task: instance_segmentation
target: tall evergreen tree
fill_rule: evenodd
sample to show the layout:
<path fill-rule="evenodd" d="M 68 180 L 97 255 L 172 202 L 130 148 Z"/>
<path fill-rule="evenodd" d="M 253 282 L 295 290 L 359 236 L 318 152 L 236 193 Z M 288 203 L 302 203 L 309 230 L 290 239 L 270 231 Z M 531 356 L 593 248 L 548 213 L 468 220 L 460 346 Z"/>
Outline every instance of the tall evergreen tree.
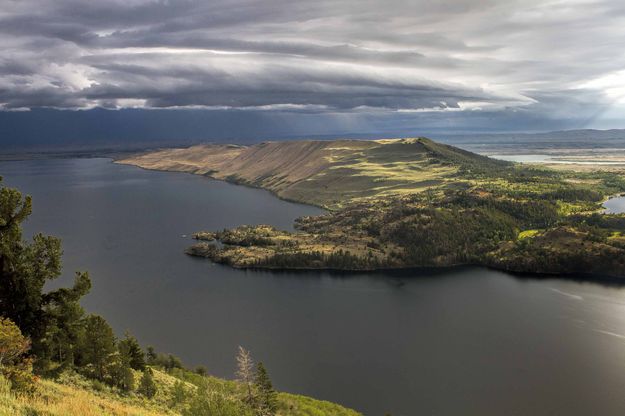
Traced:
<path fill-rule="evenodd" d="M 273 388 L 272 383 L 268 375 L 267 371 L 262 362 L 259 362 L 256 367 L 254 382 L 254 387 L 256 391 L 256 403 L 255 407 L 257 416 L 274 416 L 277 410 L 278 404 L 276 391 Z"/>
<path fill-rule="evenodd" d="M 40 347 L 38 352 L 41 368 L 48 360 L 71 366 L 75 363 L 75 358 L 84 327 L 82 319 L 84 315 L 84 310 L 79 303 L 80 298 L 89 292 L 91 284 L 88 273 L 76 273 L 74 286 L 70 289 L 60 289 L 50 294 L 43 296 L 47 303 L 44 309 L 48 321 L 43 338 L 40 342 Z"/>
<path fill-rule="evenodd" d="M 129 345 L 122 340 L 117 345 L 118 350 L 109 366 L 110 372 L 111 383 L 125 392 L 131 391 L 134 387 L 134 376 L 131 369 L 131 362 L 132 358 Z"/>
<path fill-rule="evenodd" d="M 127 354 L 129 358 L 129 364 L 132 369 L 143 371 L 146 365 L 145 358 L 145 354 L 139 344 L 136 338 L 132 336 L 129 332 L 126 332 L 123 340 L 119 341 L 118 347 L 121 353 Z"/>
<path fill-rule="evenodd" d="M 90 285 L 88 274 L 79 274 L 73 287 L 69 289 L 62 288 L 44 294 L 44 287 L 47 282 L 57 278 L 61 272 L 61 245 L 59 239 L 41 234 L 35 235 L 30 243 L 23 241 L 21 225 L 32 212 L 32 202 L 30 197 L 25 197 L 16 189 L 0 187 L 0 314 L 12 320 L 32 342 L 32 352 L 42 364 L 48 359 L 58 359 L 64 361 L 73 354 L 58 347 L 62 344 L 74 345 L 82 312 L 78 302 L 79 298 L 89 291 Z"/>
<path fill-rule="evenodd" d="M 112 356 L 116 351 L 114 334 L 110 326 L 101 316 L 95 315 L 89 315 L 85 320 L 85 330 L 80 349 L 81 355 L 81 360 L 80 364 L 84 366 L 89 365 L 92 367 L 92 375 L 98 379 L 104 381 L 107 374 L 107 368 Z"/>

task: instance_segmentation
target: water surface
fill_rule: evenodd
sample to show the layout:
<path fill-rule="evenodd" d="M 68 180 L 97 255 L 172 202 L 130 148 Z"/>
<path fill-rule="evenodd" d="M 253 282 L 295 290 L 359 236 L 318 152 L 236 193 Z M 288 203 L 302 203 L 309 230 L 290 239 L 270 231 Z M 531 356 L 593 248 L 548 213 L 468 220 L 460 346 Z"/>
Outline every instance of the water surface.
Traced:
<path fill-rule="evenodd" d="M 619 197 L 615 197 L 611 198 L 603 204 L 606 213 L 611 214 L 621 213 L 625 213 L 625 196 L 621 196 Z"/>
<path fill-rule="evenodd" d="M 268 223 L 288 228 L 296 216 L 319 213 L 318 209 L 278 200 L 266 192 L 184 174 L 145 171 L 134 167 L 115 165 L 104 158 L 0 162 L 0 173 L 9 185 L 18 187 L 34 197 L 34 214 L 25 226 L 28 234 L 41 231 L 63 237 L 65 274 L 60 283 L 69 283 L 74 270 L 90 270 L 94 288 L 83 303 L 88 310 L 104 315 L 120 335 L 128 328 L 145 344 L 180 356 L 189 365 L 205 364 L 215 376 L 233 377 L 235 347 L 241 343 L 266 364 L 277 388 L 342 403 L 370 415 L 482 415 L 625 415 L 625 291 L 621 288 L 569 281 L 524 279 L 481 268 L 466 268 L 443 272 L 408 272 L 393 274 L 272 273 L 235 270 L 182 254 L 191 240 L 184 236 L 201 229 L 218 229 L 245 223 Z"/>

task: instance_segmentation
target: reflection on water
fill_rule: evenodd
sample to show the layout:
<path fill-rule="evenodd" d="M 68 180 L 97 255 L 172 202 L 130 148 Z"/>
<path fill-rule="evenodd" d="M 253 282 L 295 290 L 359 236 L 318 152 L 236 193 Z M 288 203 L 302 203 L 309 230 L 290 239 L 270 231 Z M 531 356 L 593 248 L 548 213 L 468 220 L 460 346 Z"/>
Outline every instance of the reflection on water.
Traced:
<path fill-rule="evenodd" d="M 100 159 L 0 162 L 0 173 L 8 184 L 19 187 L 34 196 L 34 214 L 26 225 L 27 233 L 42 231 L 63 237 L 65 274 L 61 283 L 68 284 L 74 270 L 90 270 L 94 288 L 83 304 L 88 310 L 105 315 L 120 335 L 128 328 L 144 343 L 181 356 L 188 365 L 205 364 L 214 375 L 232 377 L 236 345 L 244 345 L 267 365 L 276 387 L 343 403 L 371 415 L 480 415 L 619 415 L 625 413 L 625 292 L 621 287 L 560 280 L 527 279 L 478 268 L 384 274 L 273 273 L 235 270 L 182 254 L 193 230 L 226 228 L 243 223 L 268 223 L 288 228 L 296 216 L 319 213 L 318 209 L 281 201 L 264 192 L 189 175 L 146 171 Z"/>
<path fill-rule="evenodd" d="M 622 197 L 615 197 L 610 199 L 603 204 L 605 208 L 605 212 L 609 214 L 625 213 L 625 197 L 621 196 Z"/>

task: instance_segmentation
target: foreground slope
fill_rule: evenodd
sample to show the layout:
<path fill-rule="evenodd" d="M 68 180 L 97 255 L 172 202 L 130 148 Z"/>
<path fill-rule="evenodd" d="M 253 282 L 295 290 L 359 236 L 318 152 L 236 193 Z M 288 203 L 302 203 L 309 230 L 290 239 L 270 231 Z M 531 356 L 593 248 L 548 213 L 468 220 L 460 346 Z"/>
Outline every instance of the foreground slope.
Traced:
<path fill-rule="evenodd" d="M 247 147 L 212 145 L 155 152 L 120 161 L 151 169 L 179 170 L 268 189 L 283 198 L 319 205 L 330 209 L 327 215 L 297 219 L 297 233 L 283 232 L 268 226 L 243 227 L 219 232 L 198 233 L 195 238 L 202 241 L 189 249 L 188 253 L 237 267 L 306 269 L 319 268 L 356 270 L 472 264 L 484 265 L 511 271 L 545 273 L 584 273 L 625 277 L 625 215 L 602 215 L 602 202 L 610 196 L 625 192 L 625 172 L 581 172 L 557 171 L 495 160 L 424 138 L 368 141 L 345 140 L 325 141 L 272 142 Z"/>
<path fill-rule="evenodd" d="M 36 392 L 32 394 L 13 393 L 5 379 L 0 376 L 0 416 L 26 416 L 35 415 L 58 416 L 146 416 L 208 415 L 213 413 L 197 410 L 197 398 L 201 393 L 213 398 L 234 396 L 238 391 L 237 383 L 207 376 L 200 376 L 181 370 L 173 374 L 153 368 L 157 391 L 155 398 L 149 399 L 135 393 L 124 393 L 71 372 L 62 374 L 58 380 L 43 379 L 38 382 Z M 293 394 L 279 393 L 277 416 L 359 416 L 360 413 L 333 403 Z"/>

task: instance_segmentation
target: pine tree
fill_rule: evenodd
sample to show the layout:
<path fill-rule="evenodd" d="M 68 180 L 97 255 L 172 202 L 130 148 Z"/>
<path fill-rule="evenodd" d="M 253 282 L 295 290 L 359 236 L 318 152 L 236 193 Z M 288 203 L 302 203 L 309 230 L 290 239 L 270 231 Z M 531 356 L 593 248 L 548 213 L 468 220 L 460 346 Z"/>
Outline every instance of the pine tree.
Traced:
<path fill-rule="evenodd" d="M 21 225 L 32 212 L 31 197 L 23 197 L 18 190 L 0 186 L 0 315 L 11 319 L 32 342 L 32 353 L 37 357 L 40 369 L 45 370 L 44 365 L 50 360 L 65 361 L 73 359 L 73 349 L 77 340 L 83 313 L 78 300 L 91 289 L 88 274 L 78 274 L 74 286 L 70 288 L 63 288 L 45 293 L 44 287 L 48 281 L 55 279 L 61 274 L 61 245 L 59 239 L 39 234 L 34 236 L 32 242 L 23 242 Z"/>
<path fill-rule="evenodd" d="M 148 346 L 146 349 L 146 360 L 148 365 L 154 365 L 158 357 L 158 355 L 155 350 L 153 346 Z"/>
<path fill-rule="evenodd" d="M 243 401 L 248 404 L 252 404 L 255 400 L 255 396 L 253 388 L 254 376 L 254 365 L 253 360 L 249 351 L 240 346 L 239 346 L 236 360 L 237 362 L 237 370 L 236 374 L 238 379 L 242 385 L 244 389 Z"/>
<path fill-rule="evenodd" d="M 265 367 L 262 362 L 259 362 L 256 367 L 254 382 L 254 386 L 257 394 L 255 406 L 257 415 L 260 416 L 275 416 L 277 409 L 277 394 L 273 387 Z"/>
<path fill-rule="evenodd" d="M 145 358 L 145 354 L 141 348 L 136 338 L 132 336 L 129 332 L 125 332 L 125 338 L 119 342 L 119 349 L 121 353 L 122 349 L 129 357 L 129 364 L 131 368 L 142 371 L 145 369 L 146 363 Z"/>
<path fill-rule="evenodd" d="M 111 383 L 115 386 L 126 392 L 131 391 L 134 387 L 134 376 L 131 369 L 131 362 L 132 358 L 128 344 L 121 341 L 118 344 L 118 350 L 114 357 L 110 366 L 110 370 Z"/>
<path fill-rule="evenodd" d="M 81 360 L 80 364 L 84 366 L 91 365 L 93 376 L 99 380 L 104 381 L 107 374 L 107 367 L 111 357 L 116 351 L 114 334 L 108 323 L 101 317 L 97 315 L 89 315 L 85 321 L 85 330 L 80 349 L 81 356 Z"/>
<path fill-rule="evenodd" d="M 140 383 L 137 391 L 149 399 L 153 398 L 157 392 L 157 387 L 153 379 L 153 374 L 151 368 L 146 367 L 140 380 Z"/>

